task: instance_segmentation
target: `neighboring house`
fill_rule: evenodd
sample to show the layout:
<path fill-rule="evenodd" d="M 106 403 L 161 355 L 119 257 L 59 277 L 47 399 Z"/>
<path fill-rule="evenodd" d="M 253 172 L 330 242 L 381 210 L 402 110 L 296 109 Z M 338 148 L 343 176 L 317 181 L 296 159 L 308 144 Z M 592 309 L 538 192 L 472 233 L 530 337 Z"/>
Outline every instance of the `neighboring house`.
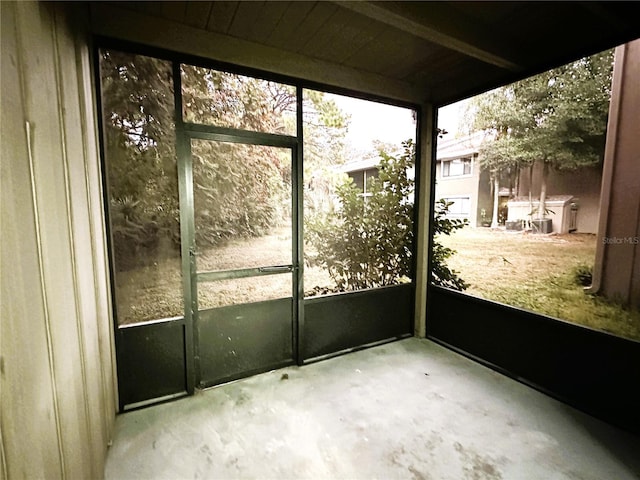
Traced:
<path fill-rule="evenodd" d="M 552 170 L 549 175 L 547 183 L 548 200 L 562 200 L 564 209 L 571 208 L 571 203 L 577 209 L 575 215 L 575 229 L 559 217 L 557 222 L 554 217 L 561 215 L 559 203 L 547 203 L 547 208 L 553 212 L 548 215 L 552 220 L 553 231 L 565 233 L 572 231 L 583 233 L 598 233 L 599 207 L 602 176 L 602 165 L 592 166 L 573 171 Z M 518 192 L 513 194 L 518 196 L 508 202 L 513 206 L 512 201 L 529 201 L 529 190 L 530 184 L 535 208 L 539 197 L 542 164 L 536 165 L 533 170 L 533 182 L 531 182 L 529 169 L 524 169 L 520 172 Z M 513 220 L 517 218 L 513 208 L 509 208 L 508 220 Z"/>
<path fill-rule="evenodd" d="M 492 200 L 489 173 L 481 169 L 478 160 L 478 151 L 485 137 L 484 132 L 478 132 L 464 137 L 438 140 L 436 166 L 436 200 L 443 199 L 452 203 L 449 208 L 448 218 L 468 219 L 470 226 L 482 226 L 483 218 L 482 214 L 484 209 L 484 218 L 491 222 L 492 206 Z"/>
<path fill-rule="evenodd" d="M 377 156 L 349 162 L 342 166 L 340 170 L 346 173 L 353 179 L 354 183 L 363 193 L 365 197 L 370 196 L 368 185 L 369 186 L 371 179 L 378 177 L 378 165 L 381 158 Z"/>
<path fill-rule="evenodd" d="M 485 214 L 491 221 L 492 201 L 488 172 L 481 171 L 477 158 L 479 147 L 486 135 L 482 132 L 476 132 L 475 134 L 462 138 L 446 139 L 438 142 L 438 147 L 436 173 L 436 200 L 443 198 L 451 203 L 448 216 L 452 218 L 467 219 L 472 226 L 480 226 L 482 221 L 481 211 L 485 208 Z M 347 173 L 363 193 L 365 197 L 369 195 L 368 186 L 371 179 L 378 176 L 379 156 L 374 156 L 349 162 L 340 167 L 340 171 Z"/>
<path fill-rule="evenodd" d="M 444 139 L 438 142 L 436 165 L 436 200 L 443 199 L 453 202 L 449 209 L 449 218 L 466 218 L 471 226 L 479 226 L 491 222 L 493 207 L 493 200 L 489 173 L 481 168 L 478 158 L 478 152 L 483 141 L 489 141 L 483 132 L 477 132 L 468 136 L 458 138 Z M 598 227 L 600 188 L 602 173 L 602 166 L 595 166 L 573 171 L 552 170 L 547 181 L 547 201 L 548 217 L 552 220 L 551 231 L 559 233 L 577 232 L 586 233 L 597 233 Z M 541 175 L 541 165 L 536 165 L 531 173 L 529 169 L 520 170 L 518 181 L 511 188 L 503 182 L 498 192 L 499 204 L 499 223 L 525 221 L 530 220 L 532 208 L 537 209 Z M 530 189 L 532 194 L 531 203 L 529 197 Z"/>

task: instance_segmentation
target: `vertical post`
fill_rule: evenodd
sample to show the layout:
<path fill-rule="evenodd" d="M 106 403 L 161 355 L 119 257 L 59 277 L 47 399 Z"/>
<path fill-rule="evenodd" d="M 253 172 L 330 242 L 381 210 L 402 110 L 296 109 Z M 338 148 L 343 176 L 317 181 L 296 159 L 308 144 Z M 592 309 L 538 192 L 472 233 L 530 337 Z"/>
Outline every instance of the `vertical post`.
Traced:
<path fill-rule="evenodd" d="M 297 101 L 296 106 L 297 134 L 297 146 L 295 150 L 294 169 L 294 195 L 296 216 L 294 225 L 296 242 L 296 254 L 294 260 L 294 272 L 297 281 L 294 282 L 297 288 L 297 295 L 294 295 L 294 354 L 298 365 L 302 365 L 304 361 L 304 250 L 304 232 L 303 228 L 304 224 L 303 185 L 303 103 L 303 89 L 299 84 L 296 88 Z"/>
<path fill-rule="evenodd" d="M 431 104 L 424 104 L 419 111 L 418 125 L 417 160 L 419 164 L 416 170 L 419 176 L 417 184 L 418 188 L 416 197 L 417 213 L 417 222 L 415 274 L 415 307 L 414 334 L 418 337 L 425 337 L 427 332 L 426 326 L 427 318 L 427 289 L 429 278 L 430 253 L 431 245 L 431 234 L 433 195 L 433 169 L 435 152 L 434 147 L 434 130 L 436 123 L 436 111 Z"/>
<path fill-rule="evenodd" d="M 179 62 L 173 61 L 173 68 L 176 148 L 178 177 L 180 213 L 181 251 L 184 307 L 184 329 L 185 341 L 186 389 L 189 394 L 194 394 L 196 379 L 200 377 L 196 371 L 198 365 L 195 358 L 197 354 L 196 341 L 197 335 L 194 327 L 194 303 L 196 298 L 195 269 L 195 240 L 193 186 L 193 175 L 190 154 L 190 145 L 184 130 L 184 123 L 182 117 L 182 82 Z"/>
<path fill-rule="evenodd" d="M 615 298 L 633 306 L 640 307 L 640 185 L 637 180 L 640 173 L 640 137 L 638 137 L 638 110 L 640 106 L 640 93 L 636 87 L 640 78 L 640 40 L 635 40 L 616 48 L 609 115 L 603 168 L 599 224 L 592 286 L 588 289 L 589 293 L 598 293 L 610 298 Z"/>

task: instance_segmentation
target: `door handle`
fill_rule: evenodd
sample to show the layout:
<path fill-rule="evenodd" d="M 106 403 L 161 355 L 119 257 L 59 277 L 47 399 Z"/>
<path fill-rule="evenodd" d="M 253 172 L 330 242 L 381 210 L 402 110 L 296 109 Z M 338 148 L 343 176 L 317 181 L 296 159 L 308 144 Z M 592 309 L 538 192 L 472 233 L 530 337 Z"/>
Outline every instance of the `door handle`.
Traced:
<path fill-rule="evenodd" d="M 271 266 L 261 267 L 257 270 L 262 273 L 281 273 L 292 272 L 293 270 L 293 266 L 291 265 L 284 265 L 280 266 Z"/>

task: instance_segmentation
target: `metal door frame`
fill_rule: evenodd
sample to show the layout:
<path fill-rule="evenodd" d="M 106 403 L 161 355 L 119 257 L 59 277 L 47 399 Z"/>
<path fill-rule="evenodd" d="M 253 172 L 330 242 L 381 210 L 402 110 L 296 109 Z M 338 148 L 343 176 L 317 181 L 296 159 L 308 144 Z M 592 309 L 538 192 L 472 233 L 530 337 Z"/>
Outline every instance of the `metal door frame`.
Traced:
<path fill-rule="evenodd" d="M 176 378 L 170 394 L 162 396 L 162 392 L 154 396 L 144 395 L 146 399 L 128 401 L 119 393 L 120 411 L 134 409 L 194 393 L 199 375 L 196 355 L 197 333 L 194 328 L 193 302 L 196 292 L 195 287 L 197 279 L 192 279 L 194 244 L 185 240 L 194 238 L 195 228 L 193 214 L 193 193 L 192 188 L 193 174 L 190 161 L 184 161 L 189 155 L 190 138 L 200 138 L 231 142 L 290 148 L 292 152 L 292 223 L 295 229 L 293 237 L 295 266 L 294 274 L 293 349 L 295 363 L 302 365 L 311 361 L 304 356 L 305 318 L 305 306 L 303 276 L 303 141 L 303 89 L 311 89 L 384 103 L 420 111 L 420 106 L 412 103 L 279 74 L 258 69 L 229 63 L 108 37 L 94 36 L 94 72 L 96 85 L 101 85 L 99 55 L 100 49 L 113 49 L 135 55 L 144 55 L 172 62 L 173 74 L 178 191 L 180 204 L 181 263 L 184 310 L 183 318 L 156 320 L 122 329 L 114 321 L 115 342 L 119 386 L 125 373 L 133 366 L 140 379 L 147 375 L 143 365 L 138 368 L 139 362 L 120 361 L 124 342 L 123 333 L 140 335 L 151 342 L 149 351 L 158 359 L 166 345 L 170 345 L 184 374 L 184 383 Z M 199 66 L 286 84 L 296 88 L 296 134 L 290 136 L 211 126 L 184 122 L 182 116 L 182 80 L 179 69 L 182 64 Z M 112 250 L 106 177 L 102 177 L 105 196 L 105 213 L 110 273 L 113 279 Z M 105 168 L 104 144 L 100 141 L 100 150 L 103 172 Z M 416 169 L 420 168 L 420 148 L 416 148 Z M 100 93 L 96 98 L 98 111 L 102 112 Z M 97 119 L 100 131 L 104 132 L 101 114 Z M 417 181 L 415 203 L 420 191 L 419 181 Z M 138 386 L 134 377 L 128 385 Z M 412 282 L 412 295 L 415 291 L 415 282 Z M 420 138 L 418 134 L 415 142 L 420 145 Z M 145 329 L 152 333 L 151 337 L 145 334 Z M 111 299 L 115 297 L 112 284 Z M 181 339 L 175 334 L 179 329 Z M 162 377 L 162 387 L 166 383 Z M 414 231 L 418 228 L 415 221 Z M 416 245 L 414 244 L 414 262 Z M 334 352 L 330 356 L 342 353 Z"/>
<path fill-rule="evenodd" d="M 291 153 L 292 261 L 292 348 L 294 359 L 299 360 L 301 306 L 303 298 L 302 271 L 300 267 L 302 256 L 302 163 L 301 144 L 302 121 L 301 116 L 302 87 L 296 86 L 297 136 L 292 136 L 259 132 L 187 122 L 183 121 L 181 62 L 173 62 L 173 76 L 176 118 L 175 122 L 179 193 L 180 201 L 181 245 L 183 288 L 185 311 L 185 342 L 187 390 L 191 395 L 202 380 L 200 364 L 198 329 L 196 328 L 198 319 L 198 305 L 197 294 L 198 282 L 216 278 L 215 273 L 198 273 L 196 264 L 195 217 L 191 139 L 197 139 L 225 143 L 246 144 L 289 149 Z M 268 275 L 276 272 L 257 271 L 251 268 L 237 271 L 235 278 Z"/>

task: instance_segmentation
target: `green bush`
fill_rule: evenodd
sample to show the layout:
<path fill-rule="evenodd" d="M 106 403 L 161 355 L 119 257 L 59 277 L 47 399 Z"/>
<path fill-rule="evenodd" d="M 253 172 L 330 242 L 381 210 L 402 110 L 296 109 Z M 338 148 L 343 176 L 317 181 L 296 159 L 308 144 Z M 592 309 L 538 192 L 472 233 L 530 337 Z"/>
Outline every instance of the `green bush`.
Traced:
<path fill-rule="evenodd" d="M 315 261 L 327 269 L 338 291 L 348 291 L 396 284 L 407 280 L 411 275 L 412 261 L 414 180 L 407 177 L 407 172 L 414 164 L 414 142 L 406 141 L 403 154 L 395 157 L 380 151 L 379 176 L 368 184 L 367 196 L 349 179 L 338 186 L 336 191 L 339 205 L 334 211 L 306 219 L 306 240 L 317 253 Z"/>
<path fill-rule="evenodd" d="M 584 287 L 590 286 L 592 283 L 592 267 L 588 265 L 584 264 L 580 264 L 574 268 L 573 277 L 576 283 Z"/>
<path fill-rule="evenodd" d="M 351 291 L 397 284 L 409 281 L 412 275 L 414 200 L 415 182 L 406 174 L 415 164 L 415 144 L 411 141 L 403 142 L 403 154 L 394 156 L 380 150 L 380 162 L 378 168 L 378 178 L 370 180 L 366 197 L 350 178 L 337 187 L 338 208 L 334 211 L 306 219 L 306 241 L 317 252 L 314 261 L 326 268 L 335 284 L 335 291 Z M 433 277 L 436 284 L 462 290 L 468 285 L 446 266 L 446 259 L 455 252 L 434 241 Z M 467 223 L 461 220 L 450 220 L 445 218 L 449 204 L 439 203 L 436 212 L 436 233 L 448 234 Z"/>
<path fill-rule="evenodd" d="M 467 220 L 447 218 L 449 208 L 453 202 L 448 202 L 443 199 L 441 199 L 435 203 L 434 210 L 434 234 L 432 264 L 432 283 L 436 285 L 446 287 L 460 291 L 465 290 L 469 286 L 464 280 L 459 277 L 459 273 L 450 269 L 447 265 L 446 260 L 457 252 L 456 251 L 443 245 L 437 241 L 436 235 L 449 235 L 456 230 L 462 228 L 468 224 Z"/>
<path fill-rule="evenodd" d="M 283 221 L 283 217 L 290 216 L 290 203 L 286 205 L 290 184 L 284 181 L 279 167 L 282 162 L 276 151 L 267 147 L 237 144 L 227 144 L 205 141 L 194 141 L 192 147 L 194 190 L 194 210 L 196 233 L 196 241 L 199 248 L 214 246 L 229 238 L 249 238 L 263 235 Z"/>

